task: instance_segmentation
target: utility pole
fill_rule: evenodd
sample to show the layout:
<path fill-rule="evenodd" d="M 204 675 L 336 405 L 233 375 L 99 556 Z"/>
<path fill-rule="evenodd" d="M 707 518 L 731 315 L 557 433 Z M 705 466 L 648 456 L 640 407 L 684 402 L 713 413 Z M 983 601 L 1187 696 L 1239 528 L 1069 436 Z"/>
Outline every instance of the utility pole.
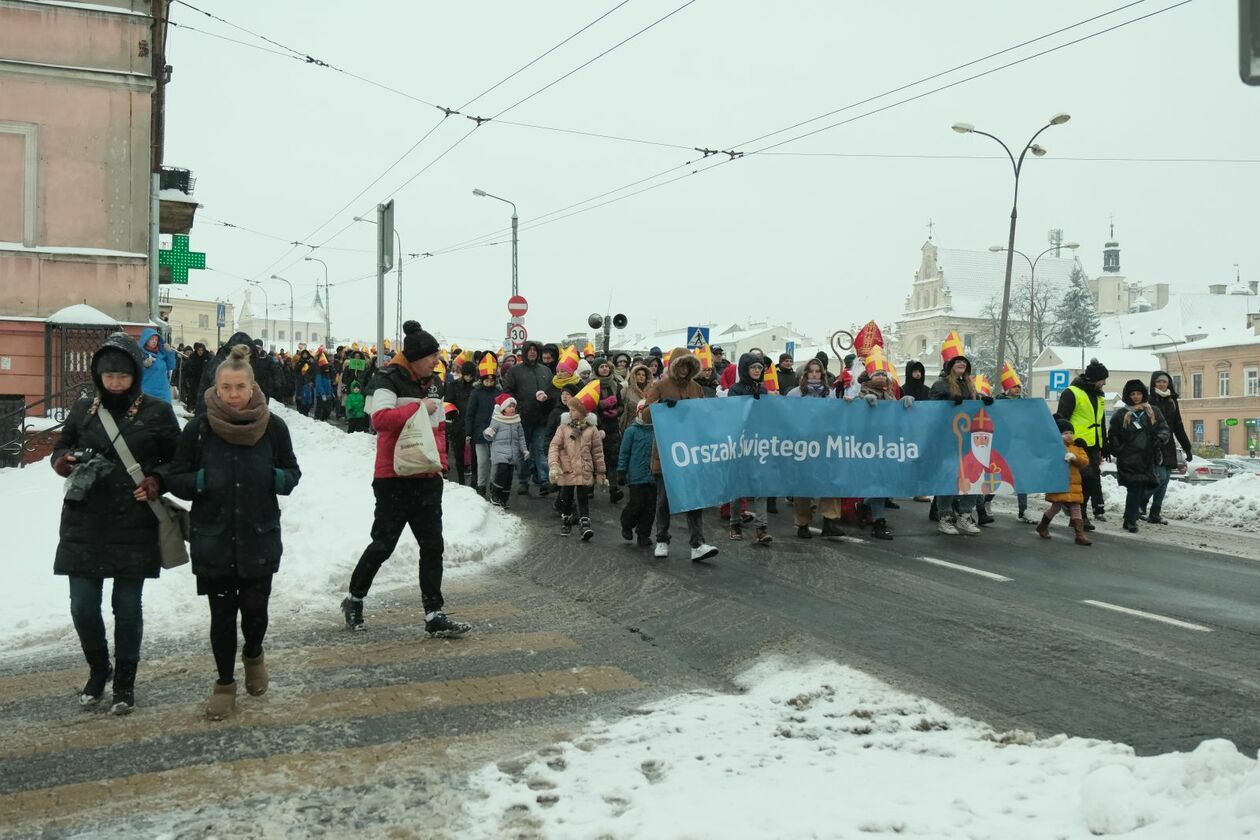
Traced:
<path fill-rule="evenodd" d="M 311 261 L 320 262 L 324 269 L 325 279 L 324 292 L 325 326 L 324 343 L 326 347 L 331 344 L 331 340 L 330 336 L 331 330 L 331 310 L 329 280 L 328 266 L 322 259 L 311 257 L 305 257 L 303 261 Z"/>
<path fill-rule="evenodd" d="M 160 268 L 158 262 L 160 231 L 160 177 L 164 154 L 164 117 L 165 89 L 167 77 L 166 54 L 166 35 L 169 0 L 156 0 L 153 4 L 153 20 L 149 51 L 151 56 L 151 72 L 155 85 L 151 100 L 151 158 L 149 235 L 148 318 L 155 323 L 160 320 L 159 291 Z"/>
<path fill-rule="evenodd" d="M 377 255 L 377 353 L 382 358 L 385 351 L 385 273 L 394 266 L 394 201 L 392 198 L 388 203 L 377 205 L 378 242 Z"/>

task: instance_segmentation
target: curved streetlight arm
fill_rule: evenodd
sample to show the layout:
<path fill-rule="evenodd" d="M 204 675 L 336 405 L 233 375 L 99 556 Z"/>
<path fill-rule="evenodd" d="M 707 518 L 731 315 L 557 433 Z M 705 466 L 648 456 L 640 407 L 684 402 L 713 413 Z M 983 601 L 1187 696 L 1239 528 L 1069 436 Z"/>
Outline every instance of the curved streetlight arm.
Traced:
<path fill-rule="evenodd" d="M 968 132 L 988 137 L 996 142 L 1003 148 L 1011 162 L 1015 176 L 1018 178 L 1019 172 L 1019 167 L 1013 154 L 1008 146 L 999 138 L 989 133 L 973 128 Z M 1020 159 L 1022 162 L 1022 154 Z"/>
<path fill-rule="evenodd" d="M 486 192 L 482 190 L 474 190 L 474 195 L 481 197 L 488 197 L 510 204 L 513 208 L 513 212 L 514 216 L 517 215 L 517 208 L 513 201 Z"/>

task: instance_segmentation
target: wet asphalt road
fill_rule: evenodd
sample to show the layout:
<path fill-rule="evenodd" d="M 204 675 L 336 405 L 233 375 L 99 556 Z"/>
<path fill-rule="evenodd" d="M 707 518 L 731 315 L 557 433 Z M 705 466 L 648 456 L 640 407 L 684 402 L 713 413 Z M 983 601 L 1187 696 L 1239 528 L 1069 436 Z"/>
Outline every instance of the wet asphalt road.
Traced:
<path fill-rule="evenodd" d="M 879 542 L 846 525 L 847 540 L 798 539 L 787 502 L 770 519 L 774 543 L 767 548 L 730 540 L 715 511 L 705 511 L 706 536 L 722 553 L 709 565 L 687 560 L 684 524 L 676 522 L 671 557 L 665 561 L 621 540 L 616 507 L 600 491 L 592 504 L 596 535 L 591 543 L 560 537 L 550 499 L 512 497 L 512 508 L 534 526 L 530 550 L 508 570 L 593 610 L 718 683 L 742 662 L 774 651 L 810 652 L 836 658 L 1000 728 L 1021 728 L 1043 736 L 1060 733 L 1126 742 L 1142 753 L 1191 749 L 1205 738 L 1223 737 L 1254 755 L 1260 740 L 1260 561 L 1161 545 L 1154 525 L 1137 538 L 1117 532 L 1117 522 L 1102 523 L 1091 548 L 1076 547 L 1061 518 L 1048 542 L 1005 513 L 979 537 L 939 536 L 924 504 L 907 501 L 889 516 L 896 540 Z"/>

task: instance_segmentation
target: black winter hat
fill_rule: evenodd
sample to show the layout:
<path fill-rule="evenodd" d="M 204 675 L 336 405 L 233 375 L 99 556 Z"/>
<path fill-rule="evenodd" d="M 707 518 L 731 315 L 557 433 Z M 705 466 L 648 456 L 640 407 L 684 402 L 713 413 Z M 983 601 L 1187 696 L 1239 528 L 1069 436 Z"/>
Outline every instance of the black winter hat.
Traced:
<path fill-rule="evenodd" d="M 819 351 L 814 358 L 822 364 L 824 370 L 828 369 L 829 358 L 827 353 L 824 351 Z"/>
<path fill-rule="evenodd" d="M 1147 401 L 1149 397 L 1147 386 L 1142 380 L 1133 379 L 1126 382 L 1121 395 L 1124 402 L 1129 405 L 1129 397 L 1130 393 L 1137 391 L 1141 392 L 1143 401 Z"/>
<path fill-rule="evenodd" d="M 1059 432 L 1074 432 L 1074 427 L 1069 421 L 1062 418 L 1055 418 L 1056 426 Z"/>
<path fill-rule="evenodd" d="M 403 354 L 408 362 L 414 362 L 438 352 L 439 344 L 435 337 L 423 330 L 419 322 L 412 320 L 404 322 L 403 329 L 405 336 L 403 343 Z"/>
<path fill-rule="evenodd" d="M 120 349 L 112 347 L 104 347 L 97 356 L 94 367 L 95 372 L 99 375 L 107 373 L 123 373 L 135 375 L 136 367 L 133 359 L 126 353 Z"/>
<path fill-rule="evenodd" d="M 1098 382 L 1106 379 L 1110 376 L 1107 367 L 1095 358 L 1091 358 L 1089 365 L 1086 367 L 1083 375 L 1086 380 L 1092 382 Z"/>
<path fill-rule="evenodd" d="M 460 372 L 461 376 L 471 376 L 476 377 L 477 373 L 477 365 L 470 361 L 465 361 L 460 367 Z"/>

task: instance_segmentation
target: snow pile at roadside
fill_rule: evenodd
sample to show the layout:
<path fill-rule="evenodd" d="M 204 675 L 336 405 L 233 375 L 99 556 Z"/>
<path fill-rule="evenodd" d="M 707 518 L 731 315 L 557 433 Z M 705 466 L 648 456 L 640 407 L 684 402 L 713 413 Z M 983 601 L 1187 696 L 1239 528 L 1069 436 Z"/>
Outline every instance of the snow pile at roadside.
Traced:
<path fill-rule="evenodd" d="M 1206 741 L 1193 752 L 1139 758 L 1125 745 L 1058 736 L 1039 741 L 1022 732 L 1002 733 L 895 690 L 868 675 L 831 662 L 799 667 L 775 659 L 752 668 L 737 680 L 746 693 L 730 695 L 687 694 L 654 705 L 615 723 L 596 722 L 580 735 L 519 761 L 487 766 L 472 776 L 474 795 L 465 806 L 466 837 L 538 835 L 550 838 L 797 837 L 856 837 L 890 834 L 939 838 L 1082 838 L 1120 834 L 1136 838 L 1230 838 L 1260 835 L 1260 766 L 1225 740 Z"/>
<path fill-rule="evenodd" d="M 273 402 L 271 407 L 289 426 L 303 478 L 292 495 L 280 498 L 284 555 L 273 587 L 272 614 L 278 616 L 319 609 L 334 616 L 352 570 L 368 541 L 375 506 L 371 483 L 376 437 L 366 434 L 347 434 L 334 426 L 306 418 Z M 0 630 L 1 659 L 29 652 L 30 646 L 73 640 L 66 578 L 51 572 L 58 539 L 63 482 L 44 461 L 21 468 L 0 469 L 0 532 L 9 536 L 9 550 L 0 569 L 0 585 L 6 593 L 21 593 L 12 599 Z M 486 504 L 471 488 L 445 483 L 443 503 L 447 577 L 480 568 L 487 561 L 498 562 L 510 559 L 525 533 L 520 520 Z M 146 583 L 144 598 L 145 633 L 148 638 L 203 632 L 208 621 L 205 600 L 196 596 L 191 567 L 187 565 Z M 405 531 L 394 554 L 377 576 L 373 591 L 415 585 L 419 549 L 409 531 Z M 104 612 L 107 625 L 112 625 L 106 592 Z"/>
<path fill-rule="evenodd" d="M 1161 513 L 1165 518 L 1190 521 L 1216 526 L 1235 528 L 1260 534 L 1260 475 L 1244 473 L 1230 478 L 1208 483 L 1191 483 L 1170 481 Z M 1114 476 L 1104 474 L 1102 483 L 1108 510 L 1123 513 L 1126 490 L 1117 483 Z"/>

